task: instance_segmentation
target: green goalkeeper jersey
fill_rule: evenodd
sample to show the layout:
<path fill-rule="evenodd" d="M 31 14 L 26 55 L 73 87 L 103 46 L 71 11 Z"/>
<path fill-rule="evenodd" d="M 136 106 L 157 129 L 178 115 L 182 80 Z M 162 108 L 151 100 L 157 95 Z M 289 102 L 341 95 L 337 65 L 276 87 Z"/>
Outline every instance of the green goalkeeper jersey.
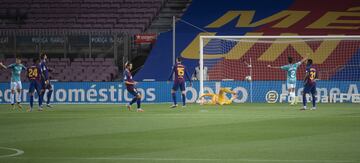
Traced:
<path fill-rule="evenodd" d="M 297 68 L 300 66 L 301 62 L 297 62 L 297 63 L 285 65 L 280 67 L 282 68 L 280 69 L 287 71 L 287 83 L 290 84 L 296 84 L 296 79 L 297 81 L 296 74 Z"/>
<path fill-rule="evenodd" d="M 10 68 L 12 72 L 11 81 L 12 82 L 16 82 L 21 81 L 20 77 L 21 71 L 26 70 L 26 67 L 22 64 L 17 64 L 15 63 L 8 66 L 8 68 Z"/>

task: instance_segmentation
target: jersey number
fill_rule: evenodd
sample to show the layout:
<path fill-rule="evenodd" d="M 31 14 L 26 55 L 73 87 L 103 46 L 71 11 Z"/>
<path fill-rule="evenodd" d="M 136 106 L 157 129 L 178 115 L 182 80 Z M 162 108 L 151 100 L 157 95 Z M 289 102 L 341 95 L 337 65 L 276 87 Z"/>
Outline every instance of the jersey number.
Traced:
<path fill-rule="evenodd" d="M 28 74 L 30 78 L 33 78 L 38 76 L 38 70 L 36 69 L 29 69 L 29 73 Z"/>
<path fill-rule="evenodd" d="M 290 76 L 291 78 L 295 78 L 296 76 L 296 71 L 291 71 L 291 75 Z"/>
<path fill-rule="evenodd" d="M 316 73 L 316 72 L 311 71 L 310 74 L 310 79 L 313 80 L 315 79 Z"/>
<path fill-rule="evenodd" d="M 184 68 L 177 68 L 178 74 L 178 76 L 184 76 Z"/>

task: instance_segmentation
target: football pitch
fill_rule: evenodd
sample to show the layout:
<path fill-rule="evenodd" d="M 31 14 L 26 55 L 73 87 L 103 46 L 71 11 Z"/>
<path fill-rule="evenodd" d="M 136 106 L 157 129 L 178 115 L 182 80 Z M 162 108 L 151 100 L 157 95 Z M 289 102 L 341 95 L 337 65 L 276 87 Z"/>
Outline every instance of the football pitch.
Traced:
<path fill-rule="evenodd" d="M 265 162 L 294 163 L 335 163 L 360 162 L 360 104 L 319 104 L 317 111 L 300 111 L 300 106 L 290 106 L 286 104 L 238 104 L 226 106 L 203 106 L 192 104 L 185 108 L 169 109 L 169 104 L 144 104 L 145 113 L 128 112 L 123 105 L 55 105 L 54 109 L 47 109 L 42 112 L 35 111 L 30 113 L 23 111 L 9 109 L 10 105 L 0 105 L 0 163 L 80 163 L 157 162 L 242 162 L 261 163 Z"/>

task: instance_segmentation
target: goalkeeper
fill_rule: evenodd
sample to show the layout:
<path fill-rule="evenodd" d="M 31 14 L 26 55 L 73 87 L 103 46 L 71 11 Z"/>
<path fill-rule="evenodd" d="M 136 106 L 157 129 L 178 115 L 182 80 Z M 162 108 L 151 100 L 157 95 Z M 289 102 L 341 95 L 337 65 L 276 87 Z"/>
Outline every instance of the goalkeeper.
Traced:
<path fill-rule="evenodd" d="M 231 104 L 233 100 L 237 98 L 237 96 L 236 92 L 229 90 L 231 89 L 225 88 L 220 88 L 220 90 L 218 94 L 211 93 L 207 93 L 202 95 L 199 97 L 200 101 L 206 97 L 210 97 L 211 99 L 212 100 L 206 103 L 207 104 L 213 104 L 213 105 L 217 104 L 222 105 L 226 105 Z M 232 94 L 232 96 L 229 100 L 228 97 L 225 95 L 228 93 Z"/>

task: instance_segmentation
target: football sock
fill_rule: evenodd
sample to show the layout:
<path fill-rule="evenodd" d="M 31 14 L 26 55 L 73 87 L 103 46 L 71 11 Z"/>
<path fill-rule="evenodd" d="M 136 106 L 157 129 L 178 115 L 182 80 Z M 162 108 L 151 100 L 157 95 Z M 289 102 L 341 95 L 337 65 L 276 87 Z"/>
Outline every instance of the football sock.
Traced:
<path fill-rule="evenodd" d="M 296 99 L 295 94 L 295 92 L 291 92 L 291 94 L 290 92 L 291 102 L 295 102 L 295 97 Z"/>
<path fill-rule="evenodd" d="M 172 97 L 173 99 L 174 105 L 177 105 L 176 98 L 176 94 L 174 93 L 172 93 Z"/>
<path fill-rule="evenodd" d="M 38 101 L 40 108 L 42 106 L 43 98 L 42 97 L 44 96 L 39 95 Z"/>
<path fill-rule="evenodd" d="M 15 93 L 16 101 L 17 102 L 21 102 L 21 96 L 19 92 L 17 92 Z"/>
<path fill-rule="evenodd" d="M 137 99 L 137 97 L 134 97 L 130 103 L 128 104 L 132 105 Z"/>
<path fill-rule="evenodd" d="M 16 103 L 14 102 L 15 100 L 14 101 L 15 95 L 14 93 L 11 93 L 10 97 L 11 103 L 12 104 Z"/>
<path fill-rule="evenodd" d="M 137 108 L 140 109 L 141 107 L 141 98 L 137 98 Z"/>
<path fill-rule="evenodd" d="M 182 98 L 183 106 L 185 106 L 186 102 L 185 104 L 186 101 L 185 94 L 182 94 Z"/>
<path fill-rule="evenodd" d="M 307 101 L 306 96 L 306 94 L 303 94 L 303 106 L 306 106 Z"/>
<path fill-rule="evenodd" d="M 312 103 L 313 107 L 316 107 L 316 98 L 314 94 L 312 94 Z"/>
<path fill-rule="evenodd" d="M 30 95 L 30 108 L 34 108 L 33 107 L 34 96 Z"/>
<path fill-rule="evenodd" d="M 47 104 L 51 103 L 50 102 L 51 97 L 53 90 L 49 90 L 47 93 Z"/>

